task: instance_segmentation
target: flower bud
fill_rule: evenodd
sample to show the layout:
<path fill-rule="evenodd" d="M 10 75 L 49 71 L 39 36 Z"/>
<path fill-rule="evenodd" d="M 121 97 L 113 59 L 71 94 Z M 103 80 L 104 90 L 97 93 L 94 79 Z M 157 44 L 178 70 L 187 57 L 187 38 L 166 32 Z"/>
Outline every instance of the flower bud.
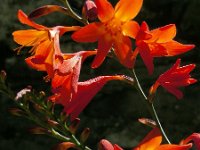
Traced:
<path fill-rule="evenodd" d="M 53 120 L 49 119 L 47 119 L 48 124 L 52 126 L 57 126 L 59 123 Z"/>
<path fill-rule="evenodd" d="M 25 88 L 23 89 L 17 93 L 16 98 L 15 96 L 15 100 L 18 100 L 28 93 L 32 91 L 31 90 L 30 88 Z"/>
<path fill-rule="evenodd" d="M 89 20 L 93 21 L 94 20 L 97 18 L 97 7 L 95 3 L 91 0 L 86 0 L 84 4 L 82 12 L 83 16 Z"/>
<path fill-rule="evenodd" d="M 30 132 L 33 134 L 47 134 L 48 132 L 48 130 L 44 128 L 40 127 L 36 127 L 29 129 L 29 133 Z"/>
<path fill-rule="evenodd" d="M 151 127 L 154 128 L 157 126 L 155 121 L 147 118 L 140 118 L 137 120 L 141 123 Z"/>
<path fill-rule="evenodd" d="M 114 150 L 114 149 L 113 145 L 107 140 L 103 139 L 99 142 L 98 149 L 99 150 Z"/>
<path fill-rule="evenodd" d="M 80 119 L 79 118 L 75 118 L 77 119 L 73 120 L 69 127 L 70 132 L 74 134 L 75 134 L 78 128 L 80 121 Z"/>
<path fill-rule="evenodd" d="M 7 75 L 5 71 L 3 70 L 1 70 L 0 75 L 1 79 L 4 80 L 5 80 Z"/>
<path fill-rule="evenodd" d="M 12 115 L 19 116 L 24 116 L 25 114 L 25 112 L 20 109 L 16 108 L 9 108 L 8 110 Z"/>
<path fill-rule="evenodd" d="M 88 139 L 90 133 L 90 129 L 89 128 L 85 128 L 81 134 L 80 138 L 81 140 L 81 142 L 84 142 L 82 143 L 86 142 L 87 138 Z"/>

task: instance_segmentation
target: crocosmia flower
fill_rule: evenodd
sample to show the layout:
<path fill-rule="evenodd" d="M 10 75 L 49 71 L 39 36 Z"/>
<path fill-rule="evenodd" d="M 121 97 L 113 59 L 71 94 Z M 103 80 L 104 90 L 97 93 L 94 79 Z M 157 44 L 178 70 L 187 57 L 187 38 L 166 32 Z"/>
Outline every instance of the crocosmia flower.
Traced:
<path fill-rule="evenodd" d="M 82 82 L 78 82 L 77 85 L 77 91 L 72 93 L 71 97 L 65 97 L 65 96 L 67 92 L 65 86 L 68 86 L 68 84 L 65 85 L 65 84 L 61 87 L 56 89 L 53 91 L 54 95 L 48 98 L 52 101 L 56 103 L 60 104 L 64 106 L 64 112 L 66 112 L 66 114 L 70 115 L 71 119 L 72 120 L 73 120 L 78 117 L 78 116 L 88 104 L 91 100 L 96 94 L 108 81 L 113 80 L 125 80 L 124 76 L 117 75 L 115 76 L 101 76 Z"/>
<path fill-rule="evenodd" d="M 135 53 L 139 53 L 145 64 L 148 70 L 149 74 L 152 74 L 154 69 L 153 60 L 154 57 L 173 56 L 181 54 L 186 52 L 194 48 L 194 45 L 184 45 L 172 39 L 175 37 L 176 33 L 176 26 L 173 24 L 167 25 L 153 30 L 149 30 L 149 28 L 146 22 L 143 22 L 138 33 L 136 37 L 136 43 L 137 49 L 136 47 Z"/>
<path fill-rule="evenodd" d="M 193 78 L 191 78 L 190 73 L 195 67 L 195 64 L 191 64 L 184 66 L 180 67 L 180 63 L 181 61 L 179 58 L 174 65 L 167 71 L 159 76 L 159 77 L 155 83 L 151 88 L 150 93 L 155 93 L 156 89 L 160 86 L 161 86 L 167 90 L 167 91 L 176 96 L 177 99 L 181 99 L 183 97 L 183 93 L 179 90 L 180 87 L 187 86 L 196 82 L 197 82 L 197 80 Z"/>
<path fill-rule="evenodd" d="M 112 46 L 114 48 L 114 52 L 121 63 L 128 68 L 132 68 L 134 63 L 135 57 L 133 57 L 132 45 L 131 41 L 128 37 L 135 38 L 137 33 L 139 29 L 139 26 L 137 22 L 131 20 L 137 15 L 141 8 L 143 0 L 119 0 L 115 7 L 115 8 L 106 0 L 94 0 L 97 7 L 97 14 L 100 22 L 95 22 L 85 26 L 76 32 L 72 35 L 72 39 L 78 42 L 94 42 L 98 41 L 98 51 L 96 56 L 92 64 L 92 68 L 96 68 L 101 65 Z"/>
<path fill-rule="evenodd" d="M 192 147 L 192 143 L 182 145 L 170 144 L 161 144 L 162 140 L 162 136 L 158 128 L 154 128 L 151 132 L 147 134 L 147 136 L 138 144 L 139 145 L 132 150 L 187 150 L 191 148 Z"/>
<path fill-rule="evenodd" d="M 58 26 L 50 28 L 40 25 L 29 19 L 27 15 L 21 10 L 19 10 L 18 13 L 18 18 L 20 22 L 34 28 L 35 29 L 20 30 L 13 32 L 14 41 L 19 44 L 22 45 L 16 50 L 20 50 L 24 47 L 32 47 L 30 51 L 29 51 L 33 56 L 27 58 L 26 61 L 29 66 L 33 68 L 41 71 L 45 71 L 49 72 L 50 75 L 51 73 L 49 67 L 49 66 L 53 66 L 54 60 L 56 60 L 56 57 L 60 55 L 61 53 L 59 43 L 59 37 L 63 35 L 65 32 L 78 30 L 80 28 L 78 27 L 72 27 Z"/>

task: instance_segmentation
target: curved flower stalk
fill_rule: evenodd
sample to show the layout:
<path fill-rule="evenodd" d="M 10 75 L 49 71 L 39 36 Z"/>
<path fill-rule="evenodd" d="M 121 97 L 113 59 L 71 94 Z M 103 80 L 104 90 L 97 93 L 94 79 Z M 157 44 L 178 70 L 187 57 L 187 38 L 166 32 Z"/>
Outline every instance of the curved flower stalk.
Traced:
<path fill-rule="evenodd" d="M 33 56 L 28 57 L 25 61 L 26 61 L 29 66 L 35 69 L 42 71 L 47 71 L 50 76 L 52 76 L 52 68 L 48 68 L 55 65 L 54 64 L 54 60 L 56 60 L 61 54 L 59 43 L 59 37 L 63 35 L 66 32 L 78 30 L 80 27 L 76 26 L 68 27 L 62 26 L 58 26 L 50 28 L 40 25 L 29 19 L 27 15 L 21 10 L 19 10 L 18 13 L 18 18 L 21 23 L 29 26 L 35 28 L 35 29 L 20 30 L 13 32 L 14 41 L 18 44 L 23 45 L 16 49 L 16 50 L 20 51 L 23 47 L 32 47 L 30 51 L 29 51 Z"/>
<path fill-rule="evenodd" d="M 154 57 L 161 57 L 165 56 L 167 57 L 171 56 L 175 56 L 186 52 L 194 48 L 196 46 L 191 44 L 187 45 L 184 45 L 172 39 L 175 37 L 176 33 L 176 28 L 175 24 L 170 24 L 153 30 L 149 30 L 149 28 L 146 22 L 143 22 L 138 33 L 136 37 L 136 44 L 137 48 L 135 49 L 135 53 L 139 53 L 141 56 L 148 70 L 149 74 L 152 74 L 154 69 L 153 60 Z"/>
<path fill-rule="evenodd" d="M 66 112 L 66 114 L 70 115 L 71 119 L 72 120 L 73 120 L 78 117 L 78 116 L 88 104 L 91 100 L 96 94 L 108 81 L 113 80 L 124 80 L 128 79 L 124 76 L 122 75 L 118 75 L 114 76 L 101 76 L 82 82 L 78 82 L 77 87 L 77 92 L 72 92 L 69 94 L 73 94 L 69 97 L 65 97 L 63 94 L 69 93 L 66 91 L 65 84 L 62 86 L 54 90 L 53 91 L 54 95 L 48 98 L 52 101 L 56 103 L 60 104 L 64 106 L 64 112 Z"/>
<path fill-rule="evenodd" d="M 193 84 L 198 81 L 197 80 L 193 78 L 191 78 L 190 73 L 195 67 L 195 64 L 191 64 L 184 66 L 180 67 L 181 59 L 178 59 L 174 65 L 167 71 L 159 76 L 159 77 L 155 83 L 151 88 L 150 91 L 150 95 L 154 94 L 155 93 L 157 89 L 160 85 L 167 90 L 167 91 L 176 96 L 177 99 L 181 99 L 183 96 L 183 94 L 178 88 L 185 86 L 190 86 L 188 85 Z"/>
<path fill-rule="evenodd" d="M 114 52 L 119 60 L 125 67 L 132 68 L 134 63 L 135 58 L 132 49 L 132 45 L 131 41 L 129 37 L 135 38 L 137 33 L 139 29 L 139 26 L 137 22 L 131 20 L 137 15 L 141 8 L 143 0 L 119 0 L 114 9 L 111 4 L 106 0 L 95 0 L 97 8 L 97 14 L 100 22 L 95 22 L 85 26 L 76 32 L 72 35 L 72 39 L 78 42 L 94 42 L 98 41 L 98 51 L 96 56 L 92 64 L 92 68 L 98 68 L 104 60 L 107 54 L 113 45 L 114 49 Z"/>

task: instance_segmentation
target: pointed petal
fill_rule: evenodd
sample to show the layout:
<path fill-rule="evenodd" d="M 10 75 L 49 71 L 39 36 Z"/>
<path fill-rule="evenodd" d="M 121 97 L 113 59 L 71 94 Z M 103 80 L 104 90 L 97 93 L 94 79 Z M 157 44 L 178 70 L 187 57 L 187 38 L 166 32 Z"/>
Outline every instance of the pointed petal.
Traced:
<path fill-rule="evenodd" d="M 142 59 L 148 70 L 149 75 L 151 75 L 152 74 L 154 69 L 153 58 L 151 55 L 151 53 L 147 44 L 145 43 L 141 43 L 139 47 L 138 46 L 139 52 L 140 54 Z"/>
<path fill-rule="evenodd" d="M 92 61 L 92 66 L 90 67 L 95 68 L 96 68 L 100 66 L 104 60 L 112 46 L 112 42 L 110 38 L 111 37 L 107 37 L 106 35 L 101 37 L 100 37 L 98 41 L 98 48 L 97 53 L 93 62 Z"/>
<path fill-rule="evenodd" d="M 169 84 L 170 85 L 165 84 L 161 84 L 161 86 L 162 86 L 169 92 L 175 96 L 176 96 L 177 99 L 182 99 L 183 97 L 183 93 L 178 89 L 174 87 Z"/>
<path fill-rule="evenodd" d="M 67 11 L 67 9 L 63 7 L 56 5 L 46 5 L 41 7 L 40 7 L 34 10 L 30 13 L 28 17 L 31 19 L 39 18 L 39 17 L 55 12 L 61 12 L 66 13 Z"/>
<path fill-rule="evenodd" d="M 21 10 L 19 10 L 18 13 L 18 18 L 21 23 L 24 24 L 28 25 L 39 30 L 46 30 L 44 29 L 48 30 L 48 28 L 44 26 L 38 24 L 29 19 L 27 15 Z"/>
<path fill-rule="evenodd" d="M 84 82 L 79 82 L 78 86 L 78 90 L 77 93 L 74 94 L 72 100 L 68 104 L 63 107 L 65 107 L 64 110 L 67 114 L 71 115 L 71 120 L 73 120 L 78 117 L 78 116 L 88 104 L 91 100 L 96 94 L 106 83 L 107 82 L 111 80 L 124 80 L 124 78 L 125 77 L 117 75 L 119 76 L 101 76 L 88 80 Z"/>
<path fill-rule="evenodd" d="M 68 142 L 64 142 L 57 145 L 57 146 L 52 149 L 53 150 L 67 150 L 71 148 L 75 148 L 76 147 L 74 143 Z"/>
<path fill-rule="evenodd" d="M 148 133 L 146 137 L 142 140 L 136 148 L 133 149 L 135 150 L 146 150 L 147 148 L 153 150 L 154 150 L 161 144 L 162 140 L 162 136 L 158 128 L 155 128 L 151 130 L 152 131 Z"/>
<path fill-rule="evenodd" d="M 115 9 L 115 17 L 124 22 L 128 21 L 134 18 L 139 12 L 142 6 L 143 0 L 119 0 L 119 1 L 116 6 Z"/>
<path fill-rule="evenodd" d="M 97 11 L 98 17 L 101 22 L 105 22 L 111 19 L 114 15 L 114 9 L 112 5 L 106 0 L 95 0 L 95 3 L 97 7 Z"/>
<path fill-rule="evenodd" d="M 124 36 L 128 36 L 135 39 L 137 35 L 140 28 L 138 23 L 134 21 L 129 21 L 125 23 L 122 28 L 123 34 Z"/>
<path fill-rule="evenodd" d="M 180 43 L 172 40 L 172 41 L 164 43 L 161 45 L 164 46 L 166 48 L 168 55 L 166 56 L 173 56 L 181 54 L 186 52 L 194 48 L 196 46 L 191 44 L 185 45 Z"/>
<path fill-rule="evenodd" d="M 115 40 L 114 47 L 114 51 L 120 62 L 122 64 L 128 68 L 133 68 L 134 63 L 135 61 L 135 57 L 133 57 L 134 55 L 133 56 L 132 45 L 131 41 L 128 37 L 124 36 L 123 36 L 119 37 L 119 38 Z"/>
<path fill-rule="evenodd" d="M 79 26 L 73 26 L 69 27 L 65 26 L 67 27 L 63 26 L 57 26 L 57 27 L 59 31 L 59 35 L 61 36 L 65 33 L 71 31 L 76 31 L 82 28 Z"/>
<path fill-rule="evenodd" d="M 48 40 L 48 32 L 46 31 L 40 31 L 32 29 L 28 29 L 30 30 L 19 30 L 12 33 L 13 37 L 15 42 L 21 45 L 26 46 L 33 46 L 40 43 L 41 42 L 45 40 Z"/>
<path fill-rule="evenodd" d="M 182 145 L 167 144 L 166 144 L 160 146 L 155 150 L 187 150 L 191 148 L 192 146 L 192 144 Z"/>
<path fill-rule="evenodd" d="M 169 24 L 171 25 L 166 25 L 166 26 L 155 29 L 151 31 L 151 35 L 152 34 L 154 39 L 155 39 L 157 43 L 164 43 L 170 41 L 175 37 L 176 33 L 176 28 L 175 24 Z"/>
<path fill-rule="evenodd" d="M 186 138 L 183 142 L 183 144 L 189 143 L 189 142 L 193 141 L 197 150 L 200 150 L 200 133 L 193 133 L 193 134 Z"/>
<path fill-rule="evenodd" d="M 39 71 L 46 71 L 46 67 L 44 63 L 45 58 L 43 57 L 36 56 L 33 56 L 26 58 L 25 61 L 29 67 L 30 67 Z"/>
<path fill-rule="evenodd" d="M 72 34 L 72 39 L 77 42 L 94 42 L 98 40 L 98 39 L 104 32 L 102 28 L 102 24 L 100 23 L 92 23 L 84 27 Z"/>
<path fill-rule="evenodd" d="M 162 57 L 168 55 L 166 48 L 161 45 L 162 44 L 152 43 L 154 44 L 149 44 L 150 52 L 152 56 L 153 57 Z"/>

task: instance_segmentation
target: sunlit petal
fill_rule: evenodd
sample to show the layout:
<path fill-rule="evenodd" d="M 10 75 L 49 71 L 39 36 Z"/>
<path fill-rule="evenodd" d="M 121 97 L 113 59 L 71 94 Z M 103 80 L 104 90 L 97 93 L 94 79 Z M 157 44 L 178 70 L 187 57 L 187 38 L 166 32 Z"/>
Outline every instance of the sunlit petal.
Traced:
<path fill-rule="evenodd" d="M 142 6 L 143 0 L 119 0 L 119 1 L 116 6 L 115 9 L 115 17 L 122 21 L 128 21 L 134 18 L 139 12 Z"/>
<path fill-rule="evenodd" d="M 93 42 L 97 41 L 102 34 L 104 34 L 105 31 L 103 30 L 102 25 L 101 23 L 92 23 L 84 27 L 72 34 L 72 38 L 74 41 L 81 42 Z"/>
<path fill-rule="evenodd" d="M 124 36 L 128 36 L 132 38 L 135 38 L 137 35 L 140 28 L 137 22 L 133 21 L 129 21 L 125 23 L 122 27 L 123 34 Z"/>
<path fill-rule="evenodd" d="M 106 0 L 95 0 L 95 3 L 97 7 L 98 17 L 101 22 L 105 22 L 111 19 L 114 15 L 114 9 L 112 5 Z"/>

